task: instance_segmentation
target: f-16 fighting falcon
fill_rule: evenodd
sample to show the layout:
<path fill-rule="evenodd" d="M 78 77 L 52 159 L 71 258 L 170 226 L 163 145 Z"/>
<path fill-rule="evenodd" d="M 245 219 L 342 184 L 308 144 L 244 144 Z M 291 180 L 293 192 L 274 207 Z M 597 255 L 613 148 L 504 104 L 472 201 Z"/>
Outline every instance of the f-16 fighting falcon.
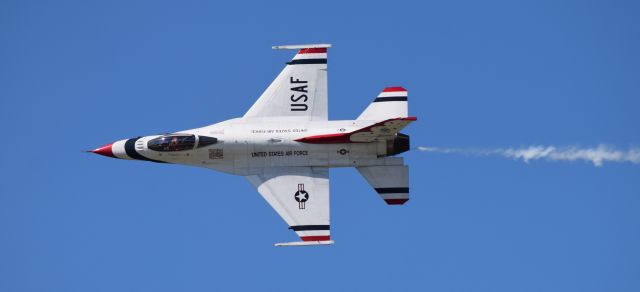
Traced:
<path fill-rule="evenodd" d="M 146 136 L 123 140 L 89 151 L 94 153 L 114 158 L 199 166 L 245 177 L 303 241 L 275 244 L 280 246 L 333 244 L 330 236 L 329 167 L 355 167 L 388 205 L 402 205 L 409 200 L 408 166 L 398 154 L 409 150 L 409 136 L 398 132 L 417 119 L 408 115 L 407 90 L 402 87 L 386 87 L 355 120 L 328 121 L 327 54 L 328 44 L 277 46 L 273 49 L 293 49 L 299 51 L 243 116 L 204 127 L 167 134 Z"/>

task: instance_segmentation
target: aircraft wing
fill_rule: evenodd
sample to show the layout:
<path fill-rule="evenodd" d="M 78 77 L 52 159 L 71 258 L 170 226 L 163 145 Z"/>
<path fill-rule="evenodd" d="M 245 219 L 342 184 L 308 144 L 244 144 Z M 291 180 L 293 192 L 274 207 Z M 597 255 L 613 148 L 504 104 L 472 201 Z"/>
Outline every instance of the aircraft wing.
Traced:
<path fill-rule="evenodd" d="M 315 144 L 328 144 L 351 143 L 363 143 L 379 141 L 393 140 L 400 131 L 412 122 L 418 119 L 415 117 L 406 117 L 404 118 L 400 118 L 388 119 L 360 129 L 346 133 L 324 134 L 304 137 L 295 140 L 299 142 Z"/>
<path fill-rule="evenodd" d="M 243 117 L 291 117 L 303 120 L 317 120 L 324 121 L 328 120 L 327 71 L 327 49 L 331 45 L 322 44 L 318 45 L 282 46 L 273 49 L 300 49 L 293 59 L 292 59 L 247 112 Z"/>
<path fill-rule="evenodd" d="M 328 168 L 324 167 L 276 167 L 264 169 L 263 174 L 247 176 L 247 178 L 258 191 L 272 207 L 297 234 L 303 241 L 275 245 L 302 245 L 331 244 L 330 235 L 329 190 L 329 181 Z"/>

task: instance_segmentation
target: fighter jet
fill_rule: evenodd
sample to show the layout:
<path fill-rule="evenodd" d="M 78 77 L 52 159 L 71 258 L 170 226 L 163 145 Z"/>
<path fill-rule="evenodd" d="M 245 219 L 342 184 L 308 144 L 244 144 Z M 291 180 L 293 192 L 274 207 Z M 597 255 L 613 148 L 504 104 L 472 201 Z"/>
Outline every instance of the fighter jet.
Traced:
<path fill-rule="evenodd" d="M 90 151 L 94 153 L 114 158 L 196 166 L 245 177 L 299 237 L 301 241 L 280 243 L 275 246 L 318 245 L 333 244 L 330 233 L 329 169 L 333 167 L 355 167 L 388 205 L 402 205 L 409 200 L 408 166 L 396 155 L 410 150 L 410 137 L 399 132 L 417 118 L 408 115 L 408 90 L 398 86 L 385 88 L 355 120 L 328 120 L 327 55 L 328 44 L 275 46 L 274 49 L 298 50 L 294 57 L 243 116 L 207 126 L 168 134 L 145 136 L 122 140 Z"/>

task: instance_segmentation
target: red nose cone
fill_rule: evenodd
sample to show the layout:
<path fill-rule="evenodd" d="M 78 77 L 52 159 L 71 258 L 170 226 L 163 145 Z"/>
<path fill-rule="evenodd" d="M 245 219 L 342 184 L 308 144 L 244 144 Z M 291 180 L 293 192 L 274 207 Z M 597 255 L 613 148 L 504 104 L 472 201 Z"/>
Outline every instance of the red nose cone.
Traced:
<path fill-rule="evenodd" d="M 113 143 L 108 145 L 106 145 L 91 151 L 91 152 L 105 156 L 109 157 L 116 158 L 113 153 L 112 148 Z"/>

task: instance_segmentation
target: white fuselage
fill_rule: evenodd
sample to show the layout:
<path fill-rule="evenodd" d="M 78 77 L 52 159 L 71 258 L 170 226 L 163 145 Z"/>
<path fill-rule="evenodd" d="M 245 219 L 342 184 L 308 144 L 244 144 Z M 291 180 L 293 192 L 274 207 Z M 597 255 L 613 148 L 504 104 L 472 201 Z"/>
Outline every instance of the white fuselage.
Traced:
<path fill-rule="evenodd" d="M 329 121 L 327 75 L 327 43 L 276 47 L 299 50 L 296 54 L 243 116 L 204 127 L 173 133 L 140 137 L 118 141 L 89 151 L 107 157 L 197 166 L 245 177 L 302 241 L 278 245 L 316 245 L 331 244 L 329 167 L 355 167 L 387 205 L 403 205 L 409 200 L 409 168 L 400 157 L 394 156 L 410 150 L 410 136 L 399 132 L 416 119 L 408 114 L 408 91 L 400 86 L 385 87 L 355 120 Z"/>
<path fill-rule="evenodd" d="M 294 119 L 287 121 L 280 118 L 235 118 L 205 127 L 182 131 L 173 134 L 195 135 L 196 141 L 194 148 L 180 151 L 156 151 L 148 148 L 148 142 L 164 135 L 155 135 L 119 141 L 113 144 L 113 153 L 117 158 L 130 159 L 141 159 L 131 152 L 135 144 L 135 152 L 148 160 L 204 167 L 228 173 L 240 175 L 250 175 L 259 174 L 267 167 L 306 167 L 310 166 L 329 167 L 347 167 L 381 165 L 399 165 L 403 163 L 401 157 L 386 157 L 386 142 L 359 143 L 313 144 L 294 141 L 307 136 L 350 132 L 370 125 L 376 121 L 351 120 L 333 121 L 303 121 Z M 216 143 L 202 147 L 198 145 L 202 136 L 217 138 Z M 125 148 L 128 141 L 129 149 Z"/>

